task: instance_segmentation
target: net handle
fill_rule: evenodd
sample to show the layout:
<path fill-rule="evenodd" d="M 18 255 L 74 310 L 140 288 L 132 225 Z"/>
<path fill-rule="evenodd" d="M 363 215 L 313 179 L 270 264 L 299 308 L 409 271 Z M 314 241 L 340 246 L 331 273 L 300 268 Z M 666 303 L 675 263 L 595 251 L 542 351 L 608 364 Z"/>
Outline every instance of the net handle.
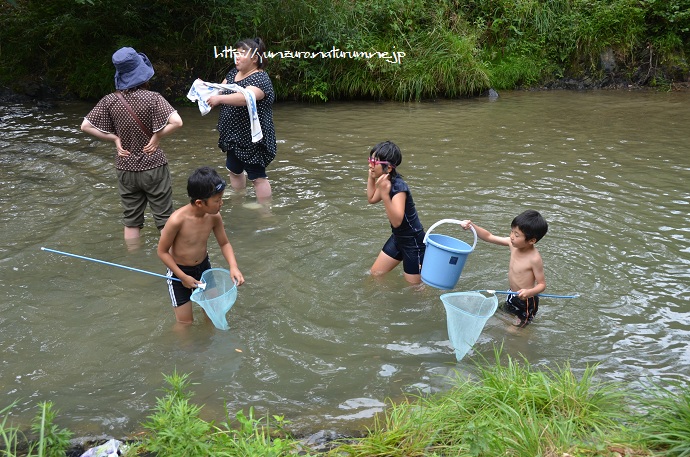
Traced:
<path fill-rule="evenodd" d="M 580 297 L 580 294 L 566 295 L 562 295 L 546 294 L 540 293 L 535 296 L 553 298 L 571 299 Z M 492 294 L 518 295 L 518 292 L 512 291 L 490 290 L 478 290 L 474 292 L 486 292 Z"/>
<path fill-rule="evenodd" d="M 179 278 L 164 275 L 148 271 L 127 266 L 119 264 L 88 257 L 52 249 L 44 247 L 39 248 L 44 251 L 80 259 L 94 262 L 116 267 L 125 269 L 131 271 L 142 273 L 166 279 L 175 281 L 182 282 Z M 206 286 L 205 282 L 197 284 L 197 288 L 204 290 Z"/>

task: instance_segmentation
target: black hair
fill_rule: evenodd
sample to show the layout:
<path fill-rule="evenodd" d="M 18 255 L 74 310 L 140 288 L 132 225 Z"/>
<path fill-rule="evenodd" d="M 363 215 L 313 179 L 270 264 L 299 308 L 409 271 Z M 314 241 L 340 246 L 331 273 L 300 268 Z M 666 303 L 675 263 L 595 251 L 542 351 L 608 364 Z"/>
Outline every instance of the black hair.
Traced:
<path fill-rule="evenodd" d="M 534 210 L 527 210 L 515 217 L 511 223 L 511 228 L 518 228 L 523 232 L 526 240 L 534 239 L 538 241 L 548 232 L 548 225 L 545 219 L 541 215 L 540 213 Z"/>
<path fill-rule="evenodd" d="M 193 203 L 197 200 L 205 200 L 219 193 L 223 192 L 226 186 L 226 183 L 212 167 L 204 166 L 195 170 L 188 179 L 187 188 L 187 192 L 190 198 L 191 203 Z"/>
<path fill-rule="evenodd" d="M 266 51 L 266 47 L 264 42 L 260 37 L 253 38 L 247 38 L 238 42 L 233 46 L 239 50 L 250 50 L 250 57 L 257 56 L 258 58 L 257 65 L 259 69 L 263 69 L 265 64 L 263 56 Z"/>
<path fill-rule="evenodd" d="M 388 162 L 394 166 L 386 169 L 384 164 L 384 171 L 386 171 L 390 174 L 391 178 L 397 176 L 398 174 L 396 170 L 402 161 L 402 154 L 398 146 L 394 143 L 390 141 L 385 141 L 379 143 L 372 148 L 369 154 L 369 157 L 375 157 L 379 160 Z"/>

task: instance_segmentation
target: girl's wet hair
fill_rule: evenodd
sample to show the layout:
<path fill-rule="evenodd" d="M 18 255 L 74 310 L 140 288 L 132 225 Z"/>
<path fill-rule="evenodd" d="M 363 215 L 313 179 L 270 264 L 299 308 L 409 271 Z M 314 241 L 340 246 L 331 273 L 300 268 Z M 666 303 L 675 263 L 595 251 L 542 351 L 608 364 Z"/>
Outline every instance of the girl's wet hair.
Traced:
<path fill-rule="evenodd" d="M 394 167 L 388 167 L 387 171 L 392 177 L 398 174 L 396 170 L 402 161 L 402 154 L 398 146 L 394 143 L 390 141 L 384 141 L 374 146 L 371 150 L 369 156 L 378 158 L 377 160 L 389 162 Z"/>
<path fill-rule="evenodd" d="M 264 42 L 259 36 L 254 38 L 248 38 L 240 41 L 235 44 L 234 47 L 239 50 L 244 50 L 249 51 L 249 57 L 258 56 L 257 64 L 259 69 L 264 69 L 264 61 L 263 56 L 266 51 L 266 47 Z"/>
<path fill-rule="evenodd" d="M 197 169 L 192 173 L 188 179 L 187 188 L 187 192 L 190 198 L 191 203 L 193 203 L 197 200 L 205 200 L 224 191 L 226 183 L 217 173 L 213 168 L 206 166 Z"/>
<path fill-rule="evenodd" d="M 511 229 L 516 227 L 520 229 L 524 235 L 526 240 L 534 239 L 538 241 L 548 232 L 548 222 L 542 217 L 540 213 L 534 210 L 527 210 L 514 218 L 511 224 Z"/>

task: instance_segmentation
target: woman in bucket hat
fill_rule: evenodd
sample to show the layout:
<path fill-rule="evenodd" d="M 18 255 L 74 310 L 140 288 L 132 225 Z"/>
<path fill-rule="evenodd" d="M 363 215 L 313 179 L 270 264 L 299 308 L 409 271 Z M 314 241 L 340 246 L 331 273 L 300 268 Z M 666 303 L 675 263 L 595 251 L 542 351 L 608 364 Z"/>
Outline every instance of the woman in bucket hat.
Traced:
<path fill-rule="evenodd" d="M 115 142 L 116 152 L 115 162 L 118 178 L 118 190 L 124 210 L 123 219 L 125 241 L 136 247 L 144 222 L 144 215 L 147 204 L 150 206 L 156 226 L 161 231 L 173 210 L 171 178 L 166 157 L 159 145 L 161 138 L 180 128 L 183 123 L 178 113 L 161 94 L 147 90 L 147 83 L 155 73 L 147 56 L 130 47 L 124 47 L 113 53 L 112 61 L 115 67 L 115 85 L 116 91 L 103 97 L 84 119 L 81 125 L 83 131 L 101 140 Z"/>

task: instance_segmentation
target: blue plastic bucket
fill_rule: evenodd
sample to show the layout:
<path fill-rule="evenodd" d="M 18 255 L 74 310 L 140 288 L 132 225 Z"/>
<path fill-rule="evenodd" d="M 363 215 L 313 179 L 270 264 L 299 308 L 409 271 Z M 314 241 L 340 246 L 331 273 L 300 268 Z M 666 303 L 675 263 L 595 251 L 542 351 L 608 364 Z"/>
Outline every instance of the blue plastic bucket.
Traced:
<path fill-rule="evenodd" d="M 474 242 L 472 246 L 462 241 L 446 235 L 436 234 L 431 234 L 432 230 L 442 223 L 451 223 L 460 224 L 460 221 L 452 219 L 443 219 L 432 225 L 425 235 L 424 242 L 426 247 L 421 274 L 422 281 L 431 286 L 445 290 L 453 289 L 458 281 L 468 256 L 475 248 L 477 241 L 477 234 L 473 227 L 469 226 L 474 234 Z"/>

